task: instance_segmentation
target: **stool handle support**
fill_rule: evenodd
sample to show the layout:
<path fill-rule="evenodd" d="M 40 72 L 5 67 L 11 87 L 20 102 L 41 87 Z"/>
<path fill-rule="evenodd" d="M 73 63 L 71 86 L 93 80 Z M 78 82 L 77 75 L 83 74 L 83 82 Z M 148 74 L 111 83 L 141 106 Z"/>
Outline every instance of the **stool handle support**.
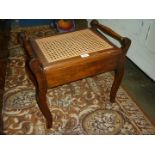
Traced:
<path fill-rule="evenodd" d="M 130 47 L 131 41 L 129 38 L 120 36 L 119 34 L 115 32 L 111 29 L 108 27 L 101 24 L 96 20 L 92 20 L 90 24 L 91 24 L 92 29 L 96 30 L 97 32 L 97 29 L 101 30 L 102 32 L 106 34 L 120 42 L 122 50 L 125 52 L 125 56 L 126 54 L 126 53 L 129 47 Z"/>
<path fill-rule="evenodd" d="M 26 48 L 26 54 L 27 54 L 29 58 L 33 58 L 36 57 L 33 51 L 32 50 L 31 46 L 30 45 L 28 37 L 26 33 L 27 32 L 22 32 L 18 33 L 18 42 L 22 45 L 25 50 Z"/>

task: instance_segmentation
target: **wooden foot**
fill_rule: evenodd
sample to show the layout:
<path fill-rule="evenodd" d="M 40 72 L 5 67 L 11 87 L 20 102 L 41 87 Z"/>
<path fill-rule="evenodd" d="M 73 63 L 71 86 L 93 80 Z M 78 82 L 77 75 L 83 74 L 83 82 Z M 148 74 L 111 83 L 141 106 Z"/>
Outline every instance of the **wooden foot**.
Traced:
<path fill-rule="evenodd" d="M 36 91 L 38 102 L 37 102 L 39 107 L 47 122 L 47 128 L 51 128 L 52 126 L 52 116 L 50 111 L 48 107 L 48 105 L 46 99 L 47 88 L 46 81 L 43 70 L 43 68 L 42 68 L 38 59 L 32 59 L 30 63 L 30 67 L 32 72 L 33 72 L 34 75 L 37 83 L 37 87 Z"/>
<path fill-rule="evenodd" d="M 37 96 L 38 101 L 38 105 L 40 109 L 46 120 L 46 123 L 47 129 L 52 128 L 52 116 L 47 104 L 46 99 L 46 92 L 38 91 Z"/>
<path fill-rule="evenodd" d="M 124 68 L 120 68 L 122 69 L 116 69 L 115 72 L 114 81 L 111 89 L 110 96 L 110 100 L 112 103 L 115 102 L 116 93 L 117 93 L 119 87 L 123 77 L 124 73 Z"/>

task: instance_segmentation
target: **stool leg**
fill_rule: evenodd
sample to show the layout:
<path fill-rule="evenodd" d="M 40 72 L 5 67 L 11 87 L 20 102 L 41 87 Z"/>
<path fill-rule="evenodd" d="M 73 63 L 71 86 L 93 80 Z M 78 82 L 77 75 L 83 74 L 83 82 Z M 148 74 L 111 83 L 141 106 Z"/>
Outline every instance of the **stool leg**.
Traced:
<path fill-rule="evenodd" d="M 30 59 L 26 58 L 25 67 L 26 72 L 29 78 L 34 85 L 36 87 L 37 87 L 37 83 L 33 74 L 30 69 L 29 64 L 29 60 Z"/>
<path fill-rule="evenodd" d="M 37 102 L 39 107 L 47 122 L 47 127 L 48 129 L 52 127 L 52 116 L 50 111 L 48 107 L 47 101 L 46 100 L 47 86 L 46 81 L 43 70 L 38 59 L 32 59 L 30 63 L 30 66 L 31 70 L 33 73 L 37 83 L 37 87 L 36 89 L 38 102 Z"/>
<path fill-rule="evenodd" d="M 123 77 L 124 73 L 124 67 L 117 69 L 115 71 L 114 81 L 111 89 L 110 96 L 110 100 L 112 103 L 115 102 L 116 93 L 117 93 L 119 87 Z"/>
<path fill-rule="evenodd" d="M 38 105 L 42 113 L 46 119 L 47 123 L 47 127 L 48 129 L 52 127 L 52 116 L 47 104 L 46 99 L 46 93 L 47 91 L 46 90 L 42 91 L 40 88 L 40 86 L 39 86 L 37 94 L 38 101 Z"/>

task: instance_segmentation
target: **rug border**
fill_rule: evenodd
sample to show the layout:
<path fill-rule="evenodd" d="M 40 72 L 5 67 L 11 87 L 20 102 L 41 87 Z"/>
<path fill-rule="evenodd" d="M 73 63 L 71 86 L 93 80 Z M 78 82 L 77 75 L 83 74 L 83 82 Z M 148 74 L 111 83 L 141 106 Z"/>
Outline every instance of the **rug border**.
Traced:
<path fill-rule="evenodd" d="M 132 94 L 126 89 L 128 88 L 124 88 L 126 87 L 121 84 L 121 86 L 119 87 L 123 88 L 128 95 L 135 103 L 138 107 L 144 114 L 146 117 L 155 128 L 155 121 L 146 113 L 148 112 L 145 112 L 141 106 L 140 106 L 138 102 L 133 96 L 134 95 L 130 95 Z"/>

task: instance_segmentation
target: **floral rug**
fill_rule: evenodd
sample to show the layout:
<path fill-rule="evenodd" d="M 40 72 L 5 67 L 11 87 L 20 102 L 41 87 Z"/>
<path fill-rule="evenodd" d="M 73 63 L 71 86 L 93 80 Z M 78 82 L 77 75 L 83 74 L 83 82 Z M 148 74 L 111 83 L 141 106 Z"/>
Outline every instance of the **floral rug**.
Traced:
<path fill-rule="evenodd" d="M 35 88 L 31 82 L 28 78 L 24 68 L 25 64 L 24 62 L 25 58 L 23 50 L 20 46 L 15 46 L 14 48 L 10 48 L 10 54 L 8 63 L 7 70 L 5 85 L 5 91 L 3 101 L 3 111 L 4 133 L 7 134 L 21 134 L 25 135 L 30 134 L 38 134 L 79 135 L 106 135 L 123 134 L 127 135 L 134 134 L 155 134 L 155 127 L 149 120 L 136 104 L 122 87 L 119 88 L 116 99 L 116 103 L 111 103 L 109 100 L 109 95 L 111 86 L 113 81 L 113 77 L 111 73 L 106 73 L 95 76 L 74 82 L 48 90 L 47 99 L 50 110 L 53 116 L 53 128 L 49 129 L 46 129 L 46 123 L 44 118 L 38 107 L 35 97 Z"/>

